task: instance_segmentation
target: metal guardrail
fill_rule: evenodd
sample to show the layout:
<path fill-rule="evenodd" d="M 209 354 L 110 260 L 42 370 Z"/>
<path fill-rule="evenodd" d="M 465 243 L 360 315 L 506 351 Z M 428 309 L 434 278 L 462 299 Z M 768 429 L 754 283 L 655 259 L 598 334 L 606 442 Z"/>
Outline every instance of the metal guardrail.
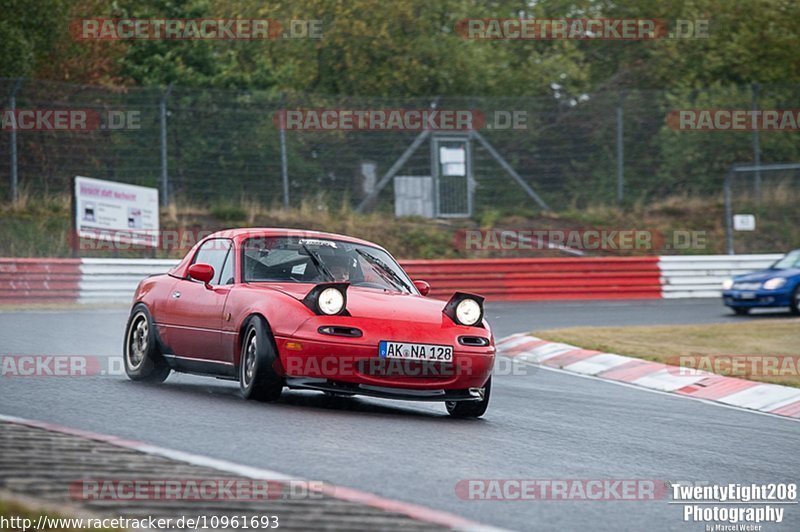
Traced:
<path fill-rule="evenodd" d="M 80 282 L 82 277 L 80 269 L 80 259 L 34 259 L 0 258 L 0 303 L 10 304 L 27 303 L 46 303 L 76 302 L 78 295 Z"/>
<path fill-rule="evenodd" d="M 412 277 L 427 280 L 432 284 L 431 296 L 446 299 L 456 290 L 476 292 L 494 300 L 659 298 L 661 292 L 656 257 L 632 258 L 582 259 L 577 258 L 454 260 L 411 260 L 400 262 Z M 83 274 L 79 301 L 87 303 L 100 302 L 128 302 L 139 280 L 145 276 L 163 272 L 179 262 L 174 260 L 84 259 L 81 268 Z"/>
<path fill-rule="evenodd" d="M 631 257 L 571 258 L 537 258 L 458 260 L 420 260 L 400 261 L 411 277 L 426 280 L 431 284 L 432 297 L 449 298 L 455 290 L 479 293 L 490 300 L 606 299 L 640 299 L 661 297 L 660 274 L 657 257 Z"/>
<path fill-rule="evenodd" d="M 500 259 L 466 260 L 409 260 L 400 262 L 413 278 L 427 280 L 432 284 L 432 297 L 447 298 L 456 290 L 477 292 L 492 300 L 605 299 L 719 297 L 723 280 L 729 277 L 765 268 L 780 258 L 781 254 L 640 257 Z M 153 259 L 24 259 L 0 258 L 0 303 L 78 302 L 83 303 L 128 303 L 139 281 L 144 277 L 165 272 L 176 264 L 177 260 Z"/>
<path fill-rule="evenodd" d="M 177 264 L 180 260 L 170 259 L 104 259 L 86 258 L 81 260 L 81 272 L 80 291 L 78 297 L 78 303 L 129 302 L 139 282 L 147 276 L 164 273 Z"/>
<path fill-rule="evenodd" d="M 715 297 L 721 297 L 721 285 L 724 280 L 730 277 L 766 268 L 783 256 L 782 254 L 759 254 L 757 255 L 716 255 L 694 256 L 663 256 L 659 258 L 659 268 L 661 272 L 662 297 L 667 298 Z"/>

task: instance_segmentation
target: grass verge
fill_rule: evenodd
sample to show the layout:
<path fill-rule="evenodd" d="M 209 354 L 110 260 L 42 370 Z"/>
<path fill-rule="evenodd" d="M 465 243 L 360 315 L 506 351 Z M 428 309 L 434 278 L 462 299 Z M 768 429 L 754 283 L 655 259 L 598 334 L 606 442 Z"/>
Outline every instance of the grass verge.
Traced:
<path fill-rule="evenodd" d="M 5 526 L 1 530 L 18 531 L 31 530 L 38 524 L 40 517 L 44 515 L 43 526 L 40 530 L 50 530 L 62 532 L 95 531 L 102 531 L 109 532 L 123 530 L 114 528 L 97 528 L 91 527 L 75 528 L 76 523 L 82 518 L 69 517 L 40 509 L 35 509 L 28 505 L 19 502 L 0 499 L 0 520 Z"/>
<path fill-rule="evenodd" d="M 725 252 L 723 204 L 719 198 L 705 197 L 670 196 L 648 205 L 638 203 L 622 207 L 599 205 L 571 208 L 556 212 L 509 210 L 485 207 L 472 219 L 449 219 L 395 218 L 391 212 L 378 210 L 363 214 L 355 211 L 348 202 L 304 200 L 291 209 L 262 204 L 248 199 L 226 199 L 211 205 L 174 203 L 160 210 L 160 226 L 165 230 L 212 231 L 237 227 L 282 227 L 343 233 L 380 243 L 401 259 L 483 258 L 488 257 L 561 256 L 558 252 L 546 250 L 498 249 L 486 243 L 486 249 L 467 249 L 463 238 L 456 238 L 464 229 L 555 230 L 578 236 L 583 229 L 602 229 L 608 231 L 650 231 L 653 245 L 623 249 L 608 244 L 606 249 L 586 248 L 587 255 L 715 254 Z M 23 193 L 17 203 L 0 202 L 0 257 L 69 257 L 73 252 L 70 247 L 71 215 L 70 197 L 64 194 L 37 197 Z M 736 250 L 740 253 L 779 252 L 797 247 L 800 237 L 797 210 L 800 193 L 787 189 L 775 189 L 757 202 L 740 200 L 736 205 L 740 212 L 752 212 L 758 216 L 758 231 L 736 233 Z M 108 256 L 139 257 L 148 253 L 90 247 L 76 252 L 81 256 Z M 157 257 L 181 257 L 186 250 L 158 250 Z M 691 233 L 691 246 L 684 238 Z"/>
<path fill-rule="evenodd" d="M 672 365 L 690 366 L 725 375 L 770 383 L 800 387 L 800 318 L 787 319 L 762 319 L 736 323 L 692 325 L 610 327 L 581 327 L 554 329 L 532 332 L 535 336 L 550 341 L 566 343 L 588 349 L 619 354 Z"/>

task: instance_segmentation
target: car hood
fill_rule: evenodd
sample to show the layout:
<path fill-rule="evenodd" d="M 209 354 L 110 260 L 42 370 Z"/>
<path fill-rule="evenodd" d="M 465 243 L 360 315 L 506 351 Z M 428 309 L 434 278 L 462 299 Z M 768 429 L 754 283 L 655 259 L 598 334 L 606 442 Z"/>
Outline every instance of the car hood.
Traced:
<path fill-rule="evenodd" d="M 347 310 L 354 317 L 374 318 L 378 317 L 391 320 L 417 322 L 440 323 L 443 316 L 443 311 L 446 301 L 437 300 L 414 294 L 406 294 L 395 292 L 388 292 L 351 286 L 347 289 Z M 252 283 L 247 286 L 257 289 L 272 290 L 281 292 L 301 302 L 315 285 L 303 283 Z"/>
<path fill-rule="evenodd" d="M 739 282 L 762 282 L 772 278 L 788 278 L 800 275 L 800 269 L 793 268 L 791 269 L 767 269 L 736 276 L 734 277 L 734 281 Z"/>

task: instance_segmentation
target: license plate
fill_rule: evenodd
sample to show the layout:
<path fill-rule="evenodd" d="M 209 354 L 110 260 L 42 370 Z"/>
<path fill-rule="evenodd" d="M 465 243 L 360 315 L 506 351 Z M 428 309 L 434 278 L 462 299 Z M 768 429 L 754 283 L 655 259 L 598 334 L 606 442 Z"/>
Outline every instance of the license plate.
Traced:
<path fill-rule="evenodd" d="M 426 344 L 397 342 L 389 341 L 380 341 L 379 346 L 379 356 L 382 358 L 389 358 L 443 362 L 453 362 L 453 346 Z"/>
<path fill-rule="evenodd" d="M 740 299 L 755 299 L 757 295 L 753 292 L 742 292 L 740 295 Z"/>

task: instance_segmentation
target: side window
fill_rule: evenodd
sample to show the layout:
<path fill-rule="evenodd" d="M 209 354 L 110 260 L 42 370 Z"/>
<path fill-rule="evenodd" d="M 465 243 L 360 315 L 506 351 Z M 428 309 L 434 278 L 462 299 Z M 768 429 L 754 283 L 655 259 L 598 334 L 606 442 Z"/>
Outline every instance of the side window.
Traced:
<path fill-rule="evenodd" d="M 220 279 L 225 273 L 224 271 L 226 267 L 232 272 L 232 266 L 227 266 L 226 261 L 226 257 L 230 256 L 231 241 L 227 239 L 211 239 L 204 243 L 197 252 L 192 263 L 205 263 L 210 265 L 214 268 L 215 276 L 211 284 L 216 285 L 220 285 Z M 227 276 L 232 277 L 229 271 Z"/>
<path fill-rule="evenodd" d="M 228 285 L 234 283 L 233 265 L 234 255 L 232 249 L 227 255 L 219 276 L 218 281 L 220 285 Z"/>

